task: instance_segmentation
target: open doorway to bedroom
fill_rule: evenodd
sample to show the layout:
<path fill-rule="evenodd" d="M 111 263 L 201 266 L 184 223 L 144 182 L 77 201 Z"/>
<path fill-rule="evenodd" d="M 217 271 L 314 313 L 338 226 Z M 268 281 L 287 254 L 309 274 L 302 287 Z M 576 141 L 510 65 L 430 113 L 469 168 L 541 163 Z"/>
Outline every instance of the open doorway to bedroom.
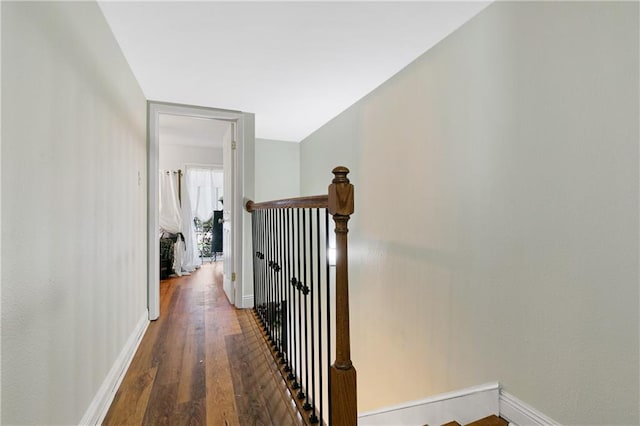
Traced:
<path fill-rule="evenodd" d="M 159 176 L 160 276 L 161 281 L 177 276 L 188 275 L 205 264 L 222 261 L 224 255 L 223 244 L 223 208 L 224 198 L 223 143 L 233 130 L 230 122 L 207 118 L 200 118 L 168 114 L 159 114 Z"/>
<path fill-rule="evenodd" d="M 159 114 L 159 144 L 159 264 L 161 304 L 170 316 L 174 315 L 173 310 L 179 308 L 176 304 L 167 302 L 175 297 L 185 300 L 199 301 L 206 306 L 209 294 L 221 293 L 224 274 L 223 222 L 224 186 L 224 143 L 229 142 L 234 126 L 228 121 L 171 114 Z"/>
<path fill-rule="evenodd" d="M 243 305 L 243 282 L 238 272 L 242 266 L 242 238 L 246 225 L 243 221 L 241 189 L 244 181 L 243 171 L 245 136 L 245 126 L 248 126 L 250 138 L 248 143 L 252 156 L 253 114 L 184 105 L 149 102 L 148 201 L 148 297 L 149 319 L 154 320 L 161 316 L 160 303 L 161 249 L 174 254 L 169 266 L 164 258 L 165 273 L 179 275 L 198 271 L 212 256 L 215 261 L 222 252 L 222 262 L 215 272 L 220 276 L 224 292 L 231 304 L 238 307 Z M 171 243 L 161 247 L 160 235 L 173 239 Z M 219 238 L 222 234 L 222 251 L 215 245 Z M 216 173 L 222 166 L 223 178 L 217 178 Z M 217 226 L 219 235 L 213 235 Z"/>

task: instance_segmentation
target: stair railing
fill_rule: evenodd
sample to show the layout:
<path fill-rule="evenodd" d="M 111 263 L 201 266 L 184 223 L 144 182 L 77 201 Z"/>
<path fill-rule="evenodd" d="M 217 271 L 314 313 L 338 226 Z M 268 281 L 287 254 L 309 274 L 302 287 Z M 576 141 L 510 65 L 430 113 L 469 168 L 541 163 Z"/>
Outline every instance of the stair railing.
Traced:
<path fill-rule="evenodd" d="M 354 211 L 354 189 L 347 176 L 349 169 L 337 166 L 333 171 L 334 177 L 326 195 L 287 199 L 261 203 L 247 202 L 246 208 L 252 215 L 252 230 L 254 258 L 254 314 L 261 326 L 276 361 L 299 411 L 307 424 L 326 423 L 338 426 L 355 426 L 357 421 L 356 371 L 352 363 L 350 352 L 347 239 L 347 224 Z M 330 232 L 329 215 L 334 221 L 335 245 Z M 335 350 L 335 362 L 331 361 Z"/>

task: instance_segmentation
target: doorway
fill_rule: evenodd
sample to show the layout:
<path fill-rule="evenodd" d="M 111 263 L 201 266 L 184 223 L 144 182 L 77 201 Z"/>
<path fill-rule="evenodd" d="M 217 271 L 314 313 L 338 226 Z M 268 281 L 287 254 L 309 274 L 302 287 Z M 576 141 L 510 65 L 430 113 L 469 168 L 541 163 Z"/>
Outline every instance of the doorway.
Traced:
<path fill-rule="evenodd" d="M 201 162 L 197 164 L 185 164 L 184 189 L 189 201 L 189 206 L 183 206 L 183 213 L 188 209 L 188 217 L 191 234 L 189 240 L 195 257 L 192 264 L 197 266 L 197 258 L 200 265 L 220 260 L 224 253 L 222 241 L 224 190 L 222 166 L 217 167 L 210 162 L 206 164 Z M 161 148 L 161 160 L 162 158 L 162 146 Z"/>
<path fill-rule="evenodd" d="M 149 101 L 148 106 L 148 275 L 148 300 L 149 320 L 156 320 L 160 315 L 160 260 L 159 237 L 159 141 L 160 136 L 159 129 L 161 115 L 207 119 L 211 119 L 228 122 L 232 130 L 229 138 L 223 143 L 225 194 L 224 204 L 225 248 L 229 250 L 224 253 L 224 274 L 225 290 L 230 301 L 237 307 L 243 307 L 243 292 L 242 283 L 239 279 L 243 263 L 242 235 L 244 226 L 242 209 L 243 199 L 241 194 L 244 166 L 243 153 L 245 146 L 245 135 L 252 143 L 253 133 L 253 116 L 249 114 L 249 121 L 246 113 L 208 108 Z M 247 124 L 250 128 L 250 132 L 244 132 Z"/>

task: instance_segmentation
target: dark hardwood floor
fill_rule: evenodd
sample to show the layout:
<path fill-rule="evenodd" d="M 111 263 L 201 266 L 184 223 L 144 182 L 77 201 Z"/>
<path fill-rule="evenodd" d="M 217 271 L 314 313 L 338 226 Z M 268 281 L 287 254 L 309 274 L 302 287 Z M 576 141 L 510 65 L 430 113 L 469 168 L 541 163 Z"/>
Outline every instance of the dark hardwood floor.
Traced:
<path fill-rule="evenodd" d="M 179 278 L 172 278 L 161 282 L 161 318 L 151 323 L 105 418 L 103 425 L 294 425 L 303 424 L 301 419 L 292 408 L 285 386 L 267 350 L 250 311 L 235 309 L 228 301 L 222 289 L 222 261 L 211 264 L 206 264 L 192 275 Z"/>

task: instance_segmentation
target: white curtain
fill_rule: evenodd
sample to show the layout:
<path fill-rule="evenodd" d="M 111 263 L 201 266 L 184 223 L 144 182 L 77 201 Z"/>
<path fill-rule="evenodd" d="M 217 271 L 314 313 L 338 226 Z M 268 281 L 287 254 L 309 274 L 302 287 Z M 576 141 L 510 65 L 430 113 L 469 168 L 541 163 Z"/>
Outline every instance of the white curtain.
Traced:
<path fill-rule="evenodd" d="M 160 170 L 159 189 L 160 189 L 159 204 L 159 222 L 161 231 L 168 232 L 174 234 L 181 232 L 182 223 L 182 219 L 178 195 L 177 182 L 177 176 L 170 171 Z"/>
<path fill-rule="evenodd" d="M 204 222 L 211 218 L 214 210 L 219 210 L 219 198 L 223 196 L 223 174 L 222 170 L 209 169 L 203 168 L 188 168 L 186 176 L 187 183 L 186 185 L 190 193 L 190 197 L 191 205 L 194 216 Z"/>
<path fill-rule="evenodd" d="M 195 231 L 194 216 L 204 222 L 211 218 L 214 210 L 219 209 L 221 205 L 219 201 L 223 194 L 223 174 L 221 170 L 187 167 L 181 192 L 182 204 L 178 196 L 178 175 L 170 171 L 160 170 L 159 187 L 160 191 L 159 204 L 159 214 L 160 232 L 167 232 L 173 234 L 182 233 L 184 237 L 184 243 L 179 237 L 174 246 L 174 261 L 172 266 L 177 276 L 181 276 L 183 271 L 190 272 L 198 266 L 198 252 Z"/>
<path fill-rule="evenodd" d="M 182 232 L 182 215 L 178 193 L 178 182 L 177 184 L 178 175 L 170 171 L 160 170 L 159 188 L 160 192 L 159 197 L 159 216 L 160 232 L 167 232 L 172 234 L 176 234 Z M 173 268 L 177 276 L 182 276 L 183 259 L 185 251 L 185 245 L 179 237 L 174 246 L 174 253 Z"/>
<path fill-rule="evenodd" d="M 193 219 L 196 217 L 203 222 L 209 220 L 212 216 L 214 210 L 218 210 L 221 206 L 219 200 L 223 195 L 223 171 L 207 168 L 187 167 L 185 177 L 186 182 L 183 192 L 187 194 L 186 198 L 183 198 L 183 210 L 185 237 L 187 248 L 185 265 L 192 268 L 196 267 L 199 254 L 197 246 L 197 240 L 195 232 L 195 225 Z"/>
<path fill-rule="evenodd" d="M 195 230 L 195 225 L 193 221 L 194 216 L 192 208 L 191 195 L 188 185 L 183 185 L 182 190 L 182 231 L 185 238 L 185 244 L 186 248 L 183 261 L 183 270 L 190 272 L 199 267 L 197 245 Z M 189 180 L 190 169 L 187 167 L 184 179 L 185 182 Z"/>

